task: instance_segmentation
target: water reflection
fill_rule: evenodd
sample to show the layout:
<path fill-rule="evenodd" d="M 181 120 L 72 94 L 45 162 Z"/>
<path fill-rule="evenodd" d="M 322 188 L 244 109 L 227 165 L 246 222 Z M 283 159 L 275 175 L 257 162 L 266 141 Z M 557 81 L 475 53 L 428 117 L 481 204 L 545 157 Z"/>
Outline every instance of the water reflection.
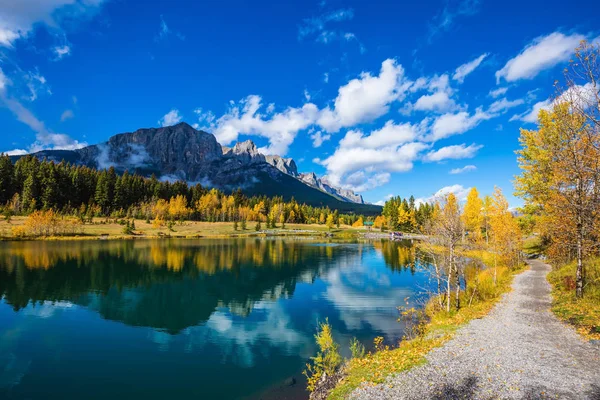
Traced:
<path fill-rule="evenodd" d="M 353 335 L 366 341 L 382 334 L 392 341 L 402 336 L 402 326 L 396 322 L 396 308 L 407 297 L 414 298 L 419 286 L 425 283 L 425 276 L 420 274 L 414 248 L 410 244 L 385 241 L 365 243 L 319 243 L 302 240 L 241 239 L 235 240 L 92 242 L 25 242 L 0 244 L 0 325 L 8 328 L 0 334 L 0 366 L 6 366 L 0 377 L 0 393 L 10 387 L 22 397 L 39 398 L 30 388 L 40 386 L 49 393 L 66 397 L 65 387 L 48 388 L 44 374 L 56 375 L 57 380 L 64 380 L 66 371 L 75 368 L 94 369 L 100 382 L 103 375 L 115 384 L 128 384 L 150 397 L 200 395 L 205 398 L 235 398 L 260 391 L 290 376 L 298 376 L 305 362 L 315 351 L 313 339 L 317 321 L 328 317 L 343 348 Z M 140 378 L 133 377 L 128 369 L 118 372 L 120 366 L 111 365 L 110 373 L 100 369 L 104 357 L 124 350 L 129 353 L 130 366 L 140 370 Z M 158 369 L 170 376 L 169 391 L 145 377 L 156 374 Z M 223 389 L 223 375 L 236 374 L 236 386 Z M 111 387 L 102 388 L 86 375 L 78 378 L 105 394 Z M 190 375 L 184 365 L 203 373 Z M 66 364 L 74 356 L 78 362 Z M 23 351 L 25 342 L 31 347 Z"/>

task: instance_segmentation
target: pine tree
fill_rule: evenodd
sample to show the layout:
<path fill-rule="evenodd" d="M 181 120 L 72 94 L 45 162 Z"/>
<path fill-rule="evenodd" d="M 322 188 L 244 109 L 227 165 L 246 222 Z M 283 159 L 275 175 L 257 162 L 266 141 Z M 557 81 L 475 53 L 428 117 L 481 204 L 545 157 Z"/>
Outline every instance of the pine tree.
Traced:
<path fill-rule="evenodd" d="M 9 156 L 2 154 L 0 157 L 0 205 L 3 205 L 10 201 L 13 195 L 13 181 L 14 167 L 11 161 Z"/>

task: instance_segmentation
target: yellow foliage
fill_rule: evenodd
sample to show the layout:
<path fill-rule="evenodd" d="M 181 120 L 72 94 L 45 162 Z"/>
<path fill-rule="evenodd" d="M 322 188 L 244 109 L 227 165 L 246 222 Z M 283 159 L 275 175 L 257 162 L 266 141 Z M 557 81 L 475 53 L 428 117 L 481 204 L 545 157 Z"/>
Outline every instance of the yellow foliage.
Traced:
<path fill-rule="evenodd" d="M 364 222 L 362 217 L 360 217 L 357 221 L 352 224 L 352 227 L 362 227 L 364 226 Z"/>
<path fill-rule="evenodd" d="M 469 233 L 469 238 L 473 241 L 478 241 L 481 237 L 481 229 L 484 221 L 483 210 L 483 202 L 479 196 L 477 189 L 473 186 L 467 197 L 462 216 L 463 221 L 465 228 Z"/>

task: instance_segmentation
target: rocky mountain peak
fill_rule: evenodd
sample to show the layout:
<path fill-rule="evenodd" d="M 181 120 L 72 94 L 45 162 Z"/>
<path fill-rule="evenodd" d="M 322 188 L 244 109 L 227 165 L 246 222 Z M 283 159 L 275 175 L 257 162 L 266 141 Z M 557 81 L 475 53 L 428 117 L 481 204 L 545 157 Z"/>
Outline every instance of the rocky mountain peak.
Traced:
<path fill-rule="evenodd" d="M 298 177 L 297 166 L 295 162 L 292 158 L 283 158 L 277 155 L 267 155 L 266 158 L 266 162 L 272 165 L 282 172 L 294 177 Z"/>

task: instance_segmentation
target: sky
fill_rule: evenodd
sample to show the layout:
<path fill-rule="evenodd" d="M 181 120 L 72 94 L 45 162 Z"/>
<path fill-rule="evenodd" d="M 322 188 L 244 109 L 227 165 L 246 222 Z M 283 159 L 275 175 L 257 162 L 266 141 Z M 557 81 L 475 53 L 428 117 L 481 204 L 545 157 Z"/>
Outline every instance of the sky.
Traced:
<path fill-rule="evenodd" d="M 535 129 L 537 112 L 550 104 L 548 100 L 580 40 L 600 38 L 600 2 L 455 0 L 426 1 L 328 0 L 279 1 L 85 0 L 0 0 L 0 152 L 20 154 L 47 149 L 71 149 L 106 141 L 111 135 L 143 128 L 172 125 L 182 121 L 213 134 L 223 146 L 251 138 L 264 153 L 294 158 L 301 173 L 313 171 L 336 185 L 360 192 L 368 202 L 380 204 L 392 195 L 428 200 L 436 194 L 454 192 L 462 199 L 473 185 L 483 194 L 491 194 L 495 185 L 503 190 L 513 208 L 524 203 L 513 195 L 513 179 L 519 172 L 516 156 L 520 128 Z"/>

